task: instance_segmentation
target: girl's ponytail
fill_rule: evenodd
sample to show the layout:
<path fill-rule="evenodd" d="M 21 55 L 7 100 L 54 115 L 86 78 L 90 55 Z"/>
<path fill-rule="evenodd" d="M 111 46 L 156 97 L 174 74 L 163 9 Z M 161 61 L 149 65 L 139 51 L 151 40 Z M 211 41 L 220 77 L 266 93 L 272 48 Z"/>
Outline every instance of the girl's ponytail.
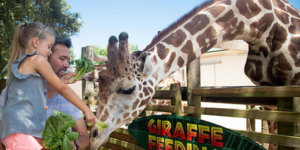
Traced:
<path fill-rule="evenodd" d="M 11 78 L 12 73 L 11 68 L 13 62 L 17 59 L 21 57 L 24 52 L 24 50 L 23 46 L 21 46 L 20 42 L 20 38 L 21 32 L 26 26 L 28 24 L 24 23 L 22 23 L 18 25 L 17 26 L 15 29 L 12 45 L 11 50 L 10 58 L 8 62 L 8 68 L 7 81 L 8 83 L 10 76 Z"/>

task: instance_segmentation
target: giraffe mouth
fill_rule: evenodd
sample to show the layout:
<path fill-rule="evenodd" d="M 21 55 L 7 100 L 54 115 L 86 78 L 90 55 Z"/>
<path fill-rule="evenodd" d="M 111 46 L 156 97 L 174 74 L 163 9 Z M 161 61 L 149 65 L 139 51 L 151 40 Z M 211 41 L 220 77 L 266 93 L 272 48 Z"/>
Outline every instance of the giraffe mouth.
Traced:
<path fill-rule="evenodd" d="M 111 133 L 112 132 L 108 132 L 111 130 L 105 129 L 101 131 L 97 130 L 98 129 L 93 129 L 91 133 L 92 135 L 91 134 L 92 139 L 90 140 L 90 144 L 91 150 L 95 150 L 99 148 L 101 146 L 105 144 L 109 141 L 109 137 Z"/>

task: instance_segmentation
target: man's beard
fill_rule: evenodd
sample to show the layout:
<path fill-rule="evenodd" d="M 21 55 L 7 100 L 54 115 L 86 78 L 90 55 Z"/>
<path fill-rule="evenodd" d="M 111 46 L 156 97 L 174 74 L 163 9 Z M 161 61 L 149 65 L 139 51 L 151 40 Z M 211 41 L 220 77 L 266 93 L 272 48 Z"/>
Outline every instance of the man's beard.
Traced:
<path fill-rule="evenodd" d="M 57 73 L 58 77 L 61 77 L 65 75 L 66 73 L 67 68 L 63 67 L 65 68 L 61 68 L 57 71 L 56 75 Z"/>

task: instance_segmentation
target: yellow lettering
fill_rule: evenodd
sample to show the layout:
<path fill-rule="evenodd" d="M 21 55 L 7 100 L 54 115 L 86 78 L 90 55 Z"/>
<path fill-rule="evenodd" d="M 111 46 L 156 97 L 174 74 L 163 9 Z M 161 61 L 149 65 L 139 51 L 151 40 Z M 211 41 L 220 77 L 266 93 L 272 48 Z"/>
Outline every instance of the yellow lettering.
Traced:
<path fill-rule="evenodd" d="M 175 141 L 175 150 L 181 150 L 185 150 L 185 147 L 183 143 L 179 141 Z M 179 148 L 180 148 L 181 149 L 179 149 Z"/>
<path fill-rule="evenodd" d="M 187 139 L 188 141 L 192 141 L 193 139 L 193 137 L 197 137 L 197 132 L 194 131 L 197 131 L 197 126 L 198 125 L 194 124 L 187 123 Z"/>
<path fill-rule="evenodd" d="M 162 137 L 157 137 L 157 150 L 163 150 L 160 148 L 164 148 L 164 138 Z"/>
<path fill-rule="evenodd" d="M 152 147 L 156 147 L 155 143 L 156 139 L 156 136 L 150 135 L 148 137 L 148 149 L 151 150 L 152 150 Z"/>
<path fill-rule="evenodd" d="M 150 133 L 155 134 L 156 134 L 156 125 L 152 125 L 156 122 L 155 121 L 154 119 L 150 119 L 148 123 L 148 129 Z"/>
<path fill-rule="evenodd" d="M 223 147 L 222 137 L 223 131 L 223 129 L 219 127 L 211 127 L 211 145 L 214 146 L 219 147 Z"/>
<path fill-rule="evenodd" d="M 187 143 L 187 150 L 192 150 L 192 144 L 191 143 Z"/>
<path fill-rule="evenodd" d="M 199 134 L 198 137 L 198 142 L 202 144 L 203 144 L 205 139 L 209 139 L 210 137 L 209 138 L 209 133 L 207 133 L 211 131 L 210 130 L 209 126 L 202 125 L 198 125 Z"/>
<path fill-rule="evenodd" d="M 173 143 L 173 140 L 171 139 L 167 139 L 166 137 L 165 142 L 165 150 L 173 150 L 173 145 L 172 147 Z"/>

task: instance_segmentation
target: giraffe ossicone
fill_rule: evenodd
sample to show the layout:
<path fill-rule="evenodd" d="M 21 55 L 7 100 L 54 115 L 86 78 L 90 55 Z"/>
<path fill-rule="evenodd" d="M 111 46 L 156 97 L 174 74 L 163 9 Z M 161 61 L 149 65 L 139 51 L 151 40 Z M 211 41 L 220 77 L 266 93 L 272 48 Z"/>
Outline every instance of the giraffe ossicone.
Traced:
<path fill-rule="evenodd" d="M 110 126 L 102 131 L 94 129 L 91 132 L 91 149 L 97 149 L 108 139 L 111 132 L 134 119 L 144 110 L 154 94 L 156 85 L 162 80 L 177 70 L 183 67 L 222 41 L 239 40 L 243 40 L 249 44 L 249 50 L 245 68 L 245 73 L 256 85 L 300 85 L 300 12 L 292 6 L 287 1 L 275 0 L 213 0 L 197 7 L 170 26 L 158 34 L 148 46 L 141 52 L 135 52 L 130 55 L 128 49 L 128 35 L 125 33 L 120 33 L 119 38 L 111 37 L 108 44 L 108 62 L 106 63 L 107 69 L 99 72 L 99 102 L 97 112 L 97 119 L 104 122 Z"/>

